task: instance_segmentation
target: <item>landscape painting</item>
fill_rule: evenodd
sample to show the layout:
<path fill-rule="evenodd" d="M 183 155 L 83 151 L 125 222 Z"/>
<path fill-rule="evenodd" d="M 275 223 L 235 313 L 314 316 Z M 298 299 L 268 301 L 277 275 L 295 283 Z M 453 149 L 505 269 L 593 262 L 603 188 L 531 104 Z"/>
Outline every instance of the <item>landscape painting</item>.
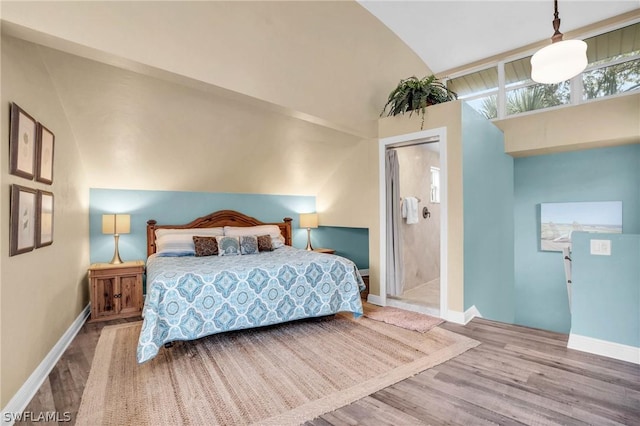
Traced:
<path fill-rule="evenodd" d="M 575 231 L 598 233 L 622 233 L 622 201 L 608 201 L 606 202 L 577 202 L 555 203 L 541 203 L 541 251 L 561 251 L 566 247 L 571 249 L 571 235 Z"/>

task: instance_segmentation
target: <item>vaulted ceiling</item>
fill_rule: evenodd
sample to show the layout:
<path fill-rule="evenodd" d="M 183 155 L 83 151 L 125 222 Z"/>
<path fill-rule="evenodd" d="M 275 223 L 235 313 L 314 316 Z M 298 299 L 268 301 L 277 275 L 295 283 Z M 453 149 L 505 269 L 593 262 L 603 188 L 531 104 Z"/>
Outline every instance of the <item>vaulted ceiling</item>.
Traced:
<path fill-rule="evenodd" d="M 434 73 L 440 73 L 541 41 L 548 41 L 553 33 L 552 25 L 554 6 L 553 0 L 511 0 L 507 1 L 461 0 L 382 0 L 358 0 L 360 4 L 372 13 L 414 50 Z M 560 31 L 566 33 L 640 8 L 640 0 L 559 0 L 558 6 L 561 23 Z"/>
<path fill-rule="evenodd" d="M 355 1 L 292 1 L 50 1 L 40 2 L 2 1 L 2 31 L 20 38 L 70 53 L 191 86 L 218 95 L 244 99 L 260 107 L 360 136 L 376 136 L 376 122 L 388 94 L 400 79 L 408 75 L 428 73 L 426 65 L 396 36 Z"/>
<path fill-rule="evenodd" d="M 60 1 L 30 2 L 0 1 L 3 33 L 97 61 L 182 84 L 220 96 L 243 100 L 259 107 L 361 137 L 376 137 L 377 120 L 388 94 L 401 78 L 447 70 L 530 43 L 548 40 L 552 32 L 553 4 L 551 0 L 529 1 L 400 1 L 214 1 L 191 2 L 179 1 Z M 580 1 L 564 0 L 559 3 L 564 32 L 639 8 L 640 0 Z M 113 103 L 114 111 L 122 106 Z"/>

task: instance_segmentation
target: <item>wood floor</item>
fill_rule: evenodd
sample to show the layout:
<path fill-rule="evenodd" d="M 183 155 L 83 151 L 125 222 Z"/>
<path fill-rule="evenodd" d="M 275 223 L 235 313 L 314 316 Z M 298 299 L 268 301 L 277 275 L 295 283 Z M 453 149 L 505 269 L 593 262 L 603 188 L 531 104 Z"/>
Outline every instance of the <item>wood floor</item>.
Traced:
<path fill-rule="evenodd" d="M 476 339 L 483 344 L 451 360 L 375 393 L 352 404 L 308 422 L 307 426 L 348 425 L 391 425 L 446 424 L 473 425 L 494 424 L 509 425 L 516 424 L 611 425 L 615 424 L 640 425 L 640 366 L 567 349 L 565 335 L 479 319 L 475 319 L 465 326 L 445 322 L 441 327 Z M 122 323 L 125 319 L 101 323 L 85 324 L 26 409 L 36 415 L 41 412 L 69 412 L 74 422 L 101 329 L 106 325 Z"/>

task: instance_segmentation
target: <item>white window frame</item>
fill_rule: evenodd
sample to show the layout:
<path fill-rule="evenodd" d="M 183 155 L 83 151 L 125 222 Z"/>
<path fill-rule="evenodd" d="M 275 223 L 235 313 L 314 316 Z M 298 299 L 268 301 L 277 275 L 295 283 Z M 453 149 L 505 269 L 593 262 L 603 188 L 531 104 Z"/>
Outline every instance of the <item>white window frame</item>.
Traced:
<path fill-rule="evenodd" d="M 615 97 L 628 95 L 626 92 L 621 92 L 611 95 L 604 96 L 591 99 L 585 99 L 584 96 L 583 77 L 582 79 L 583 74 L 591 71 L 600 69 L 621 64 L 632 61 L 640 60 L 640 54 L 620 58 L 616 60 L 599 64 L 589 66 L 578 76 L 577 81 L 577 89 L 576 94 L 579 98 L 579 103 L 585 103 L 594 101 L 602 99 L 609 99 Z M 630 94 L 637 92 L 629 92 Z"/>
<path fill-rule="evenodd" d="M 485 63 L 455 73 L 442 78 L 445 84 L 450 80 L 497 66 L 498 80 L 498 88 L 483 91 L 466 96 L 459 97 L 459 99 L 468 101 L 489 96 L 497 93 L 497 118 L 491 119 L 492 121 L 510 118 L 579 105 L 585 103 L 596 102 L 600 100 L 632 95 L 640 92 L 636 91 L 626 92 L 584 100 L 583 77 L 583 73 L 597 69 L 615 65 L 626 62 L 639 59 L 640 54 L 621 58 L 611 61 L 589 66 L 582 72 L 570 80 L 570 98 L 568 103 L 564 104 L 510 115 L 506 114 L 506 106 L 507 92 L 519 88 L 531 86 L 539 84 L 533 81 L 514 85 L 507 88 L 505 84 L 505 64 L 533 55 L 536 50 L 529 50 L 505 58 L 499 61 Z M 603 27 L 598 30 L 589 32 L 575 38 L 586 39 L 639 23 L 640 18 Z"/>
<path fill-rule="evenodd" d="M 430 193 L 430 203 L 436 204 L 440 204 L 440 193 L 441 189 L 440 178 L 440 167 L 430 166 L 430 178 L 431 182 Z"/>

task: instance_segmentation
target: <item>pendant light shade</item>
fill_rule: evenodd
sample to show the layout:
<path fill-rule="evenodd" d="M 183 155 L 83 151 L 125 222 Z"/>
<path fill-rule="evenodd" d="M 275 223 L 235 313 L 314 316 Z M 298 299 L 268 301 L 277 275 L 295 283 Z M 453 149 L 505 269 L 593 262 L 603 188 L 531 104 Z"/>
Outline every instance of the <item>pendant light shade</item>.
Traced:
<path fill-rule="evenodd" d="M 531 67 L 532 65 L 531 77 L 535 82 L 547 84 L 555 84 L 569 79 L 581 73 L 586 67 L 588 62 L 586 54 L 587 45 L 584 41 L 578 40 L 568 40 L 556 42 L 537 51 L 531 58 Z"/>
<path fill-rule="evenodd" d="M 558 12 L 557 0 L 554 0 L 554 6 L 555 10 L 554 15 L 553 25 L 555 32 L 551 38 L 552 44 L 541 49 L 534 54 L 531 59 L 531 78 L 536 82 L 546 84 L 556 84 L 574 77 L 582 72 L 586 67 L 588 63 L 586 52 L 587 48 L 587 44 L 583 41 L 579 40 L 571 40 L 563 41 L 563 34 L 559 31 L 560 23 Z"/>

